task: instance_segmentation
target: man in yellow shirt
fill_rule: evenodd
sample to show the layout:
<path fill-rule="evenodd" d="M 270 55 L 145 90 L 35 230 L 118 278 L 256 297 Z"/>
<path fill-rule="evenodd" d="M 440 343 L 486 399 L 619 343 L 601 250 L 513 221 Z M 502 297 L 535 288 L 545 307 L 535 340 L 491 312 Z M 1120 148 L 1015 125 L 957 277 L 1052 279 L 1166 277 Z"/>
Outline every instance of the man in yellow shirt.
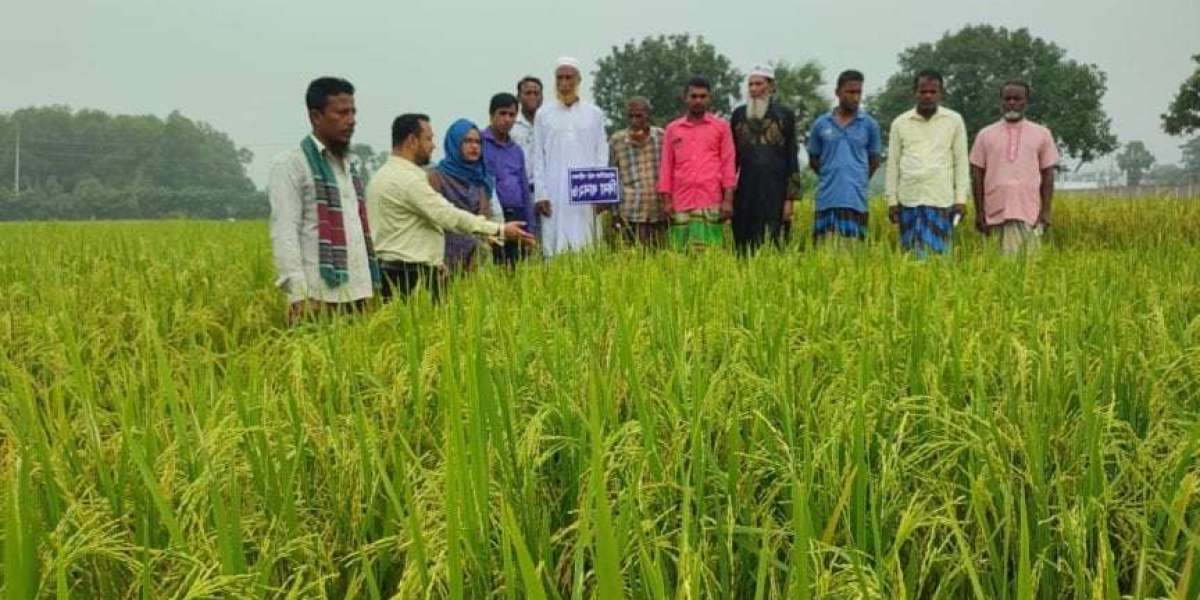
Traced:
<path fill-rule="evenodd" d="M 964 214 L 970 185 L 966 130 L 962 117 L 957 112 L 939 106 L 943 95 L 943 78 L 938 72 L 926 70 L 919 73 L 913 81 L 917 104 L 915 108 L 900 115 L 891 123 L 886 171 L 886 196 L 891 221 L 899 225 L 902 246 L 923 256 L 926 252 L 944 253 L 949 250 L 952 230 Z"/>
<path fill-rule="evenodd" d="M 395 296 L 406 296 L 419 282 L 428 287 L 435 300 L 439 297 L 445 252 L 444 231 L 448 231 L 533 243 L 534 237 L 523 229 L 525 222 L 511 221 L 503 224 L 455 207 L 429 185 L 427 173 L 421 168 L 429 163 L 434 147 L 432 128 L 426 115 L 406 114 L 395 118 L 392 128 L 392 154 L 371 180 L 367 193 L 368 218 L 373 225 L 373 238 L 382 276 L 381 296 L 386 301 Z"/>

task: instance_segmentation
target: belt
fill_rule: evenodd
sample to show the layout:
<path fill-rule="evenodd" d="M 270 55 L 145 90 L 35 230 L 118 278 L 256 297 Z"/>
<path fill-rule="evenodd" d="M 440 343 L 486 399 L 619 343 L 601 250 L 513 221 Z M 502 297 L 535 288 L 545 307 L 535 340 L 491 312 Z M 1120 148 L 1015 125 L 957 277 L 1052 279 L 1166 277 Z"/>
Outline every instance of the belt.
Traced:
<path fill-rule="evenodd" d="M 401 261 L 381 261 L 379 263 L 380 268 L 392 270 L 430 269 L 436 268 L 432 266 L 424 263 L 420 263 Z"/>

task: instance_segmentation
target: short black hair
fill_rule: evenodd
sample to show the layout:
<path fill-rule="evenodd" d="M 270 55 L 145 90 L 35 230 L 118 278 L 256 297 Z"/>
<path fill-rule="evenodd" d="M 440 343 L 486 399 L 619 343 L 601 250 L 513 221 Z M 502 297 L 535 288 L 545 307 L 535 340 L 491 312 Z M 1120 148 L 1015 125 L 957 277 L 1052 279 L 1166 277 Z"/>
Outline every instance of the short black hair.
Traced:
<path fill-rule="evenodd" d="M 849 69 L 842 72 L 837 76 L 835 91 L 840 90 L 845 83 L 852 82 L 864 83 L 864 75 L 858 70 Z"/>
<path fill-rule="evenodd" d="M 684 88 L 685 95 L 690 88 L 701 88 L 711 92 L 711 84 L 705 77 L 697 75 L 690 78 Z"/>
<path fill-rule="evenodd" d="M 429 123 L 429 118 L 426 114 L 412 113 L 406 113 L 395 118 L 392 125 L 392 146 L 395 147 L 401 146 L 410 137 L 414 135 L 419 135 L 422 129 L 421 122 Z"/>
<path fill-rule="evenodd" d="M 1016 86 L 1021 87 L 1025 90 L 1026 98 L 1031 97 L 1031 86 L 1026 82 L 1019 79 L 1009 79 L 1001 87 L 1001 93 L 1003 94 L 1004 89 L 1010 86 Z"/>
<path fill-rule="evenodd" d="M 538 78 L 532 75 L 528 75 L 519 80 L 516 87 L 516 91 L 518 95 L 521 94 L 521 89 L 524 84 L 529 83 L 533 83 L 538 86 L 539 90 L 543 90 L 544 88 L 542 81 Z"/>
<path fill-rule="evenodd" d="M 940 89 L 944 91 L 944 80 L 942 75 L 940 72 L 930 69 L 925 69 L 918 72 L 913 79 L 913 87 L 914 91 L 917 89 L 921 80 L 925 79 L 937 81 Z"/>
<path fill-rule="evenodd" d="M 512 106 L 517 106 L 519 103 L 517 97 L 511 94 L 504 92 L 496 94 L 491 98 L 489 108 L 489 116 L 494 115 L 497 110 Z"/>
<path fill-rule="evenodd" d="M 340 78 L 327 76 L 312 80 L 308 86 L 305 97 L 306 105 L 309 110 L 323 111 L 327 105 L 329 97 L 341 94 L 353 95 L 355 91 L 354 86 L 347 80 Z"/>

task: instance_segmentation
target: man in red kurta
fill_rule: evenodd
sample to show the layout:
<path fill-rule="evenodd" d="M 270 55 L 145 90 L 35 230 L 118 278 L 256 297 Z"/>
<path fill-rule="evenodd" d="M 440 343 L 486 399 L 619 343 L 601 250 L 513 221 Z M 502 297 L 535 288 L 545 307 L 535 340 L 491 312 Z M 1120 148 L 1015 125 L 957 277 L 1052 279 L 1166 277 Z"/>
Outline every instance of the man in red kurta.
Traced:
<path fill-rule="evenodd" d="M 681 250 L 722 244 L 723 239 L 723 222 L 731 216 L 735 183 L 734 147 L 731 129 L 727 121 L 708 112 L 711 99 L 709 81 L 696 76 L 686 86 L 687 114 L 669 124 L 665 130 L 658 188 L 664 208 L 671 220 L 670 239 L 673 248 Z"/>

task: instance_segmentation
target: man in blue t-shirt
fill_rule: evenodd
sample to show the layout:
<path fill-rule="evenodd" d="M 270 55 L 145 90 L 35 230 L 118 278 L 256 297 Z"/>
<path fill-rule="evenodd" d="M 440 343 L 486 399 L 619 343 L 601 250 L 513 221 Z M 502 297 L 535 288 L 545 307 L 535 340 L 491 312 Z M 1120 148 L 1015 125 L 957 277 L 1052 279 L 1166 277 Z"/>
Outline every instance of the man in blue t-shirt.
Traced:
<path fill-rule="evenodd" d="M 814 225 L 814 239 L 818 242 L 830 236 L 837 236 L 855 239 L 866 239 L 868 214 L 867 193 L 869 180 L 880 164 L 881 146 L 880 128 L 877 122 L 859 107 L 862 98 L 863 76 L 858 70 L 846 70 L 838 76 L 836 87 L 838 106 L 816 119 L 809 134 L 807 146 L 810 167 L 819 177 Z"/>

